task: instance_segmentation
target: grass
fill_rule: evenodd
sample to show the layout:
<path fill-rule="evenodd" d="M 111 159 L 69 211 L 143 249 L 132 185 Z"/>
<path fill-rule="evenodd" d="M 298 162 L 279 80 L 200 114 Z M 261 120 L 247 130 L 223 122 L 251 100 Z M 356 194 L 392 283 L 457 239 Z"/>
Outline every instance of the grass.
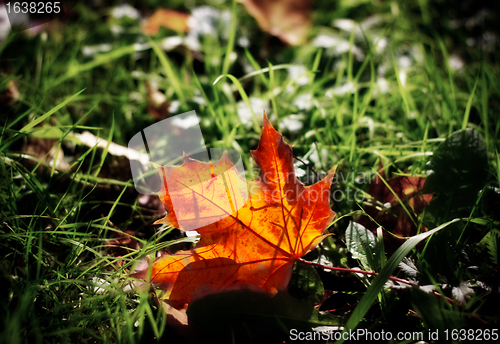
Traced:
<path fill-rule="evenodd" d="M 157 251 L 189 246 L 192 241 L 170 227 L 159 231 L 151 224 L 162 214 L 158 199 L 141 201 L 133 186 L 126 159 L 110 154 L 108 150 L 82 144 L 75 134 L 89 131 L 96 136 L 124 146 L 140 130 L 156 121 L 149 111 L 147 83 L 157 85 L 175 114 L 196 109 L 208 147 L 235 148 L 242 156 L 247 171 L 254 167 L 248 151 L 257 148 L 263 109 L 294 149 L 294 154 L 305 161 L 318 172 L 330 170 L 336 163 L 343 172 L 377 172 L 380 159 L 391 175 L 425 176 L 433 153 L 456 130 L 473 128 L 483 137 L 488 168 L 470 202 L 454 212 L 455 203 L 444 203 L 429 210 L 431 230 L 453 220 L 443 213 L 459 216 L 460 237 L 437 236 L 427 240 L 423 249 L 413 249 L 411 255 L 418 262 L 419 282 L 433 284 L 443 296 L 454 297 L 446 285 L 463 286 L 468 282 L 474 292 L 463 304 L 431 301 L 432 295 L 381 288 L 396 266 L 395 258 L 385 262 L 384 276 L 364 286 L 354 276 L 344 276 L 352 291 L 331 288 L 360 302 L 348 323 L 349 314 L 335 314 L 348 326 L 365 326 L 373 330 L 402 328 L 415 331 L 433 328 L 487 328 L 498 324 L 498 312 L 487 305 L 499 296 L 489 289 L 498 285 L 498 261 L 484 257 L 497 257 L 498 217 L 500 170 L 499 157 L 499 69 L 491 53 L 469 48 L 464 66 L 457 70 L 451 65 L 448 33 L 434 30 L 429 23 L 429 13 L 394 0 L 391 5 L 344 4 L 331 13 L 333 17 L 347 15 L 361 22 L 371 13 L 383 19 L 369 29 L 345 31 L 331 24 L 318 9 L 313 34 L 325 33 L 349 43 L 345 53 L 308 44 L 292 48 L 257 30 L 256 24 L 236 1 L 215 4 L 237 21 L 225 32 L 200 37 L 200 51 L 195 53 L 182 46 L 167 52 L 161 48 L 161 38 L 176 34 L 163 28 L 159 36 L 145 39 L 136 20 L 108 18 L 103 9 L 77 4 L 74 17 L 63 26 L 56 21 L 47 30 L 33 36 L 23 32 L 10 35 L 0 46 L 0 85 L 5 89 L 13 79 L 21 95 L 14 103 L 1 102 L 0 180 L 1 218 L 0 222 L 2 343 L 82 342 L 135 343 L 171 338 L 176 335 L 166 323 L 166 314 L 148 287 L 130 288 L 129 270 L 154 258 Z M 325 241 L 314 254 L 334 264 L 351 268 L 359 265 L 345 250 L 344 233 L 349 221 L 362 211 L 362 204 L 347 199 L 332 205 L 338 216 L 329 230 L 336 236 Z M 439 245 L 450 246 L 442 257 L 453 270 L 445 273 L 433 266 L 433 248 Z M 336 188 L 368 191 L 371 182 L 357 183 L 350 180 Z M 104 52 L 86 56 L 83 50 L 108 43 Z M 251 31 L 249 46 L 240 46 L 239 39 Z M 323 270 L 320 274 L 326 289 L 331 286 Z M 312 169 L 297 162 L 310 178 Z M 249 120 L 239 118 L 247 111 Z M 411 310 L 418 318 L 405 315 Z M 322 324 L 332 325 L 331 318 Z M 131 238 L 137 245 L 126 243 Z"/>

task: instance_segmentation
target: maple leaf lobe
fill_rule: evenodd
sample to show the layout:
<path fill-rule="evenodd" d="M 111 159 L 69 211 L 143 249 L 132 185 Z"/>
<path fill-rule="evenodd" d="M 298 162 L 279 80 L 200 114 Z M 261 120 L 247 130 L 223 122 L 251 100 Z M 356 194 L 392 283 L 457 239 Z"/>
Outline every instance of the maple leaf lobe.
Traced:
<path fill-rule="evenodd" d="M 183 165 L 171 167 L 161 167 L 160 172 L 163 182 L 163 190 L 158 194 L 167 212 L 165 217 L 155 222 L 155 224 L 167 224 L 179 229 L 188 230 L 196 229 L 201 235 L 204 231 L 212 231 L 228 225 L 233 222 L 230 215 L 245 204 L 248 197 L 246 183 L 230 160 L 226 151 L 216 164 L 202 162 L 191 158 L 185 155 Z M 211 226 L 214 222 L 218 225 Z"/>

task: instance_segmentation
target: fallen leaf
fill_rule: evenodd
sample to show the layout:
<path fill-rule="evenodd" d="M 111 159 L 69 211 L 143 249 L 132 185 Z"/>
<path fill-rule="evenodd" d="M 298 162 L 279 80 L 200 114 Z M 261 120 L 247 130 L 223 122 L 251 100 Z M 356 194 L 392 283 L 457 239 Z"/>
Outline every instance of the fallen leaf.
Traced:
<path fill-rule="evenodd" d="M 27 139 L 27 146 L 23 149 L 27 154 L 32 156 L 35 160 L 27 159 L 28 166 L 38 166 L 38 173 L 47 173 L 52 167 L 55 164 L 56 171 L 67 171 L 70 167 L 68 163 L 64 158 L 64 152 L 60 145 L 58 140 L 52 139 L 40 139 L 35 137 Z"/>
<path fill-rule="evenodd" d="M 413 236 L 417 234 L 418 217 L 422 212 L 424 208 L 432 199 L 432 194 L 422 194 L 421 191 L 425 182 L 426 177 L 415 177 L 399 176 L 385 180 L 390 187 L 389 189 L 380 178 L 386 179 L 382 164 L 380 162 L 380 176 L 375 176 L 368 192 L 376 200 L 384 205 L 384 209 L 380 210 L 373 206 L 367 206 L 363 208 L 376 222 L 371 221 L 369 217 L 363 215 L 359 216 L 356 222 L 375 232 L 378 226 L 377 223 L 390 232 L 395 235 L 402 238 Z M 386 252 L 393 253 L 404 241 L 384 232 L 384 242 Z M 426 227 L 420 225 L 420 232 L 428 231 Z M 401 201 L 411 215 L 406 212 L 399 200 Z M 399 201 L 394 194 L 394 193 L 398 196 Z"/>
<path fill-rule="evenodd" d="M 279 290 L 285 289 L 290 279 L 294 262 L 313 249 L 324 238 L 323 233 L 336 214 L 330 209 L 330 187 L 334 172 L 312 186 L 304 186 L 295 176 L 291 147 L 283 141 L 282 136 L 272 127 L 264 113 L 264 125 L 258 148 L 251 153 L 262 173 L 261 177 L 246 183 L 225 154 L 214 166 L 185 156 L 182 166 L 160 168 L 166 188 L 160 197 L 168 213 L 166 217 L 156 222 L 170 225 L 180 228 L 190 228 L 208 218 L 208 225 L 197 228 L 202 238 L 194 249 L 164 256 L 153 264 L 151 281 L 165 291 L 164 297 L 174 307 L 181 308 L 191 301 L 216 292 L 243 289 L 266 292 L 273 296 Z M 218 214 L 213 211 L 215 205 L 225 203 L 229 198 L 233 211 L 227 211 L 228 207 L 224 205 L 219 208 L 225 211 Z M 212 188 L 213 184 L 220 182 L 213 177 L 223 174 L 227 188 L 222 184 Z M 172 193 L 176 192 L 177 203 L 175 208 Z M 212 178 L 202 176 L 208 170 Z M 205 181 L 195 185 L 195 180 Z M 221 218 L 213 222 L 213 216 Z M 248 191 L 248 200 L 244 197 Z M 241 205 L 243 199 L 246 203 Z"/>
<path fill-rule="evenodd" d="M 123 232 L 117 229 L 118 230 L 113 231 L 113 237 L 115 238 L 106 242 L 106 250 L 112 255 L 118 258 L 125 256 L 131 252 L 140 248 L 139 247 L 136 237 L 135 239 L 136 232 L 129 230 Z M 117 265 L 119 266 L 123 265 L 123 260 L 118 260 Z"/>
<path fill-rule="evenodd" d="M 304 42 L 311 27 L 311 22 L 309 16 L 312 0 L 270 0 L 239 0 L 244 6 L 249 14 L 255 18 L 262 30 L 266 31 L 287 43 L 293 45 L 299 45 Z"/>
<path fill-rule="evenodd" d="M 145 82 L 147 93 L 148 104 L 147 111 L 157 120 L 162 120 L 166 119 L 169 115 L 169 109 L 170 105 L 166 98 L 165 94 L 163 92 L 159 91 L 156 84 L 152 82 L 146 80 Z"/>
<path fill-rule="evenodd" d="M 14 80 L 9 80 L 6 85 L 4 89 L 0 90 L 0 106 L 6 105 L 8 107 L 12 106 L 14 104 L 20 100 L 20 94 L 17 86 Z M 0 84 L 0 86 L 4 86 L 2 85 Z"/>
<path fill-rule="evenodd" d="M 177 32 L 185 32 L 189 31 L 188 22 L 189 14 L 167 9 L 157 9 L 151 17 L 147 19 L 146 23 L 143 26 L 143 31 L 148 35 L 154 36 L 159 32 L 160 26 L 162 26 Z"/>

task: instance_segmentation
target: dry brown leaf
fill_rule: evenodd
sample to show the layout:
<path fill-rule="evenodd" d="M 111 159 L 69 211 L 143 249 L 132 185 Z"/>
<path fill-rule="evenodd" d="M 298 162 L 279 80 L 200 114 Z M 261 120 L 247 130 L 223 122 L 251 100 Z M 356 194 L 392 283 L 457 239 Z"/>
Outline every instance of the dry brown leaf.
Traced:
<path fill-rule="evenodd" d="M 266 31 L 287 43 L 293 45 L 301 45 L 305 40 L 311 27 L 310 12 L 312 0 L 237 0 L 243 4 L 249 14 L 255 18 L 262 30 Z"/>
<path fill-rule="evenodd" d="M 398 176 L 386 180 L 388 187 L 383 182 L 377 174 L 372 182 L 368 193 L 378 201 L 386 206 L 386 209 L 380 210 L 373 206 L 367 206 L 363 208 L 376 222 L 371 221 L 367 216 L 362 215 L 358 217 L 357 222 L 369 229 L 375 232 L 377 228 L 377 223 L 398 237 L 410 237 L 416 235 L 418 230 L 422 232 L 428 231 L 426 227 L 422 226 L 418 229 L 416 225 L 419 221 L 418 216 L 423 212 L 424 208 L 432 199 L 432 194 L 422 194 L 421 191 L 425 182 L 425 177 L 416 177 Z M 384 232 L 384 240 L 387 253 L 393 253 L 404 241 L 404 239 L 398 239 Z M 380 176 L 385 179 L 385 175 L 382 164 L 380 162 Z M 400 199 L 411 215 L 410 217 L 399 201 Z M 394 193 L 398 196 L 399 200 L 395 197 Z"/>
<path fill-rule="evenodd" d="M 148 35 L 154 36 L 159 32 L 160 26 L 162 26 L 177 32 L 185 32 L 189 31 L 188 22 L 189 14 L 167 9 L 157 9 L 153 15 L 147 20 L 143 27 L 143 31 Z"/>

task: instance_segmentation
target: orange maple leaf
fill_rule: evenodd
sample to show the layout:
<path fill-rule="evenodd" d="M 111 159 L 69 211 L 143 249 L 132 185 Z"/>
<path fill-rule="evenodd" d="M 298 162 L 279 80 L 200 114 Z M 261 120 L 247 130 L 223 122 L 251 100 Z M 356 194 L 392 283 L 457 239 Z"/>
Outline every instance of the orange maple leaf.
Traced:
<path fill-rule="evenodd" d="M 217 164 L 207 167 L 207 163 L 185 157 L 182 166 L 161 168 L 166 188 L 160 197 L 168 213 L 164 218 L 155 222 L 167 224 L 180 228 L 190 228 L 208 218 L 210 224 L 197 228 L 202 238 L 194 249 L 162 257 L 152 265 L 151 283 L 159 285 L 165 292 L 164 298 L 174 307 L 181 308 L 195 299 L 217 292 L 240 289 L 260 290 L 272 294 L 287 287 L 294 262 L 313 249 L 324 237 L 323 233 L 335 215 L 330 206 L 330 188 L 334 172 L 312 186 L 304 186 L 296 177 L 294 171 L 292 149 L 272 126 L 264 114 L 263 132 L 257 150 L 252 151 L 253 158 L 262 171 L 261 177 L 247 183 L 239 174 L 225 153 Z M 212 186 L 210 178 L 200 175 L 209 170 L 213 177 L 224 171 L 226 185 Z M 227 203 L 228 198 L 233 207 L 219 206 L 220 212 L 214 211 L 213 205 Z M 171 194 L 176 192 L 177 201 L 173 202 Z M 221 183 L 220 179 L 213 183 Z"/>

